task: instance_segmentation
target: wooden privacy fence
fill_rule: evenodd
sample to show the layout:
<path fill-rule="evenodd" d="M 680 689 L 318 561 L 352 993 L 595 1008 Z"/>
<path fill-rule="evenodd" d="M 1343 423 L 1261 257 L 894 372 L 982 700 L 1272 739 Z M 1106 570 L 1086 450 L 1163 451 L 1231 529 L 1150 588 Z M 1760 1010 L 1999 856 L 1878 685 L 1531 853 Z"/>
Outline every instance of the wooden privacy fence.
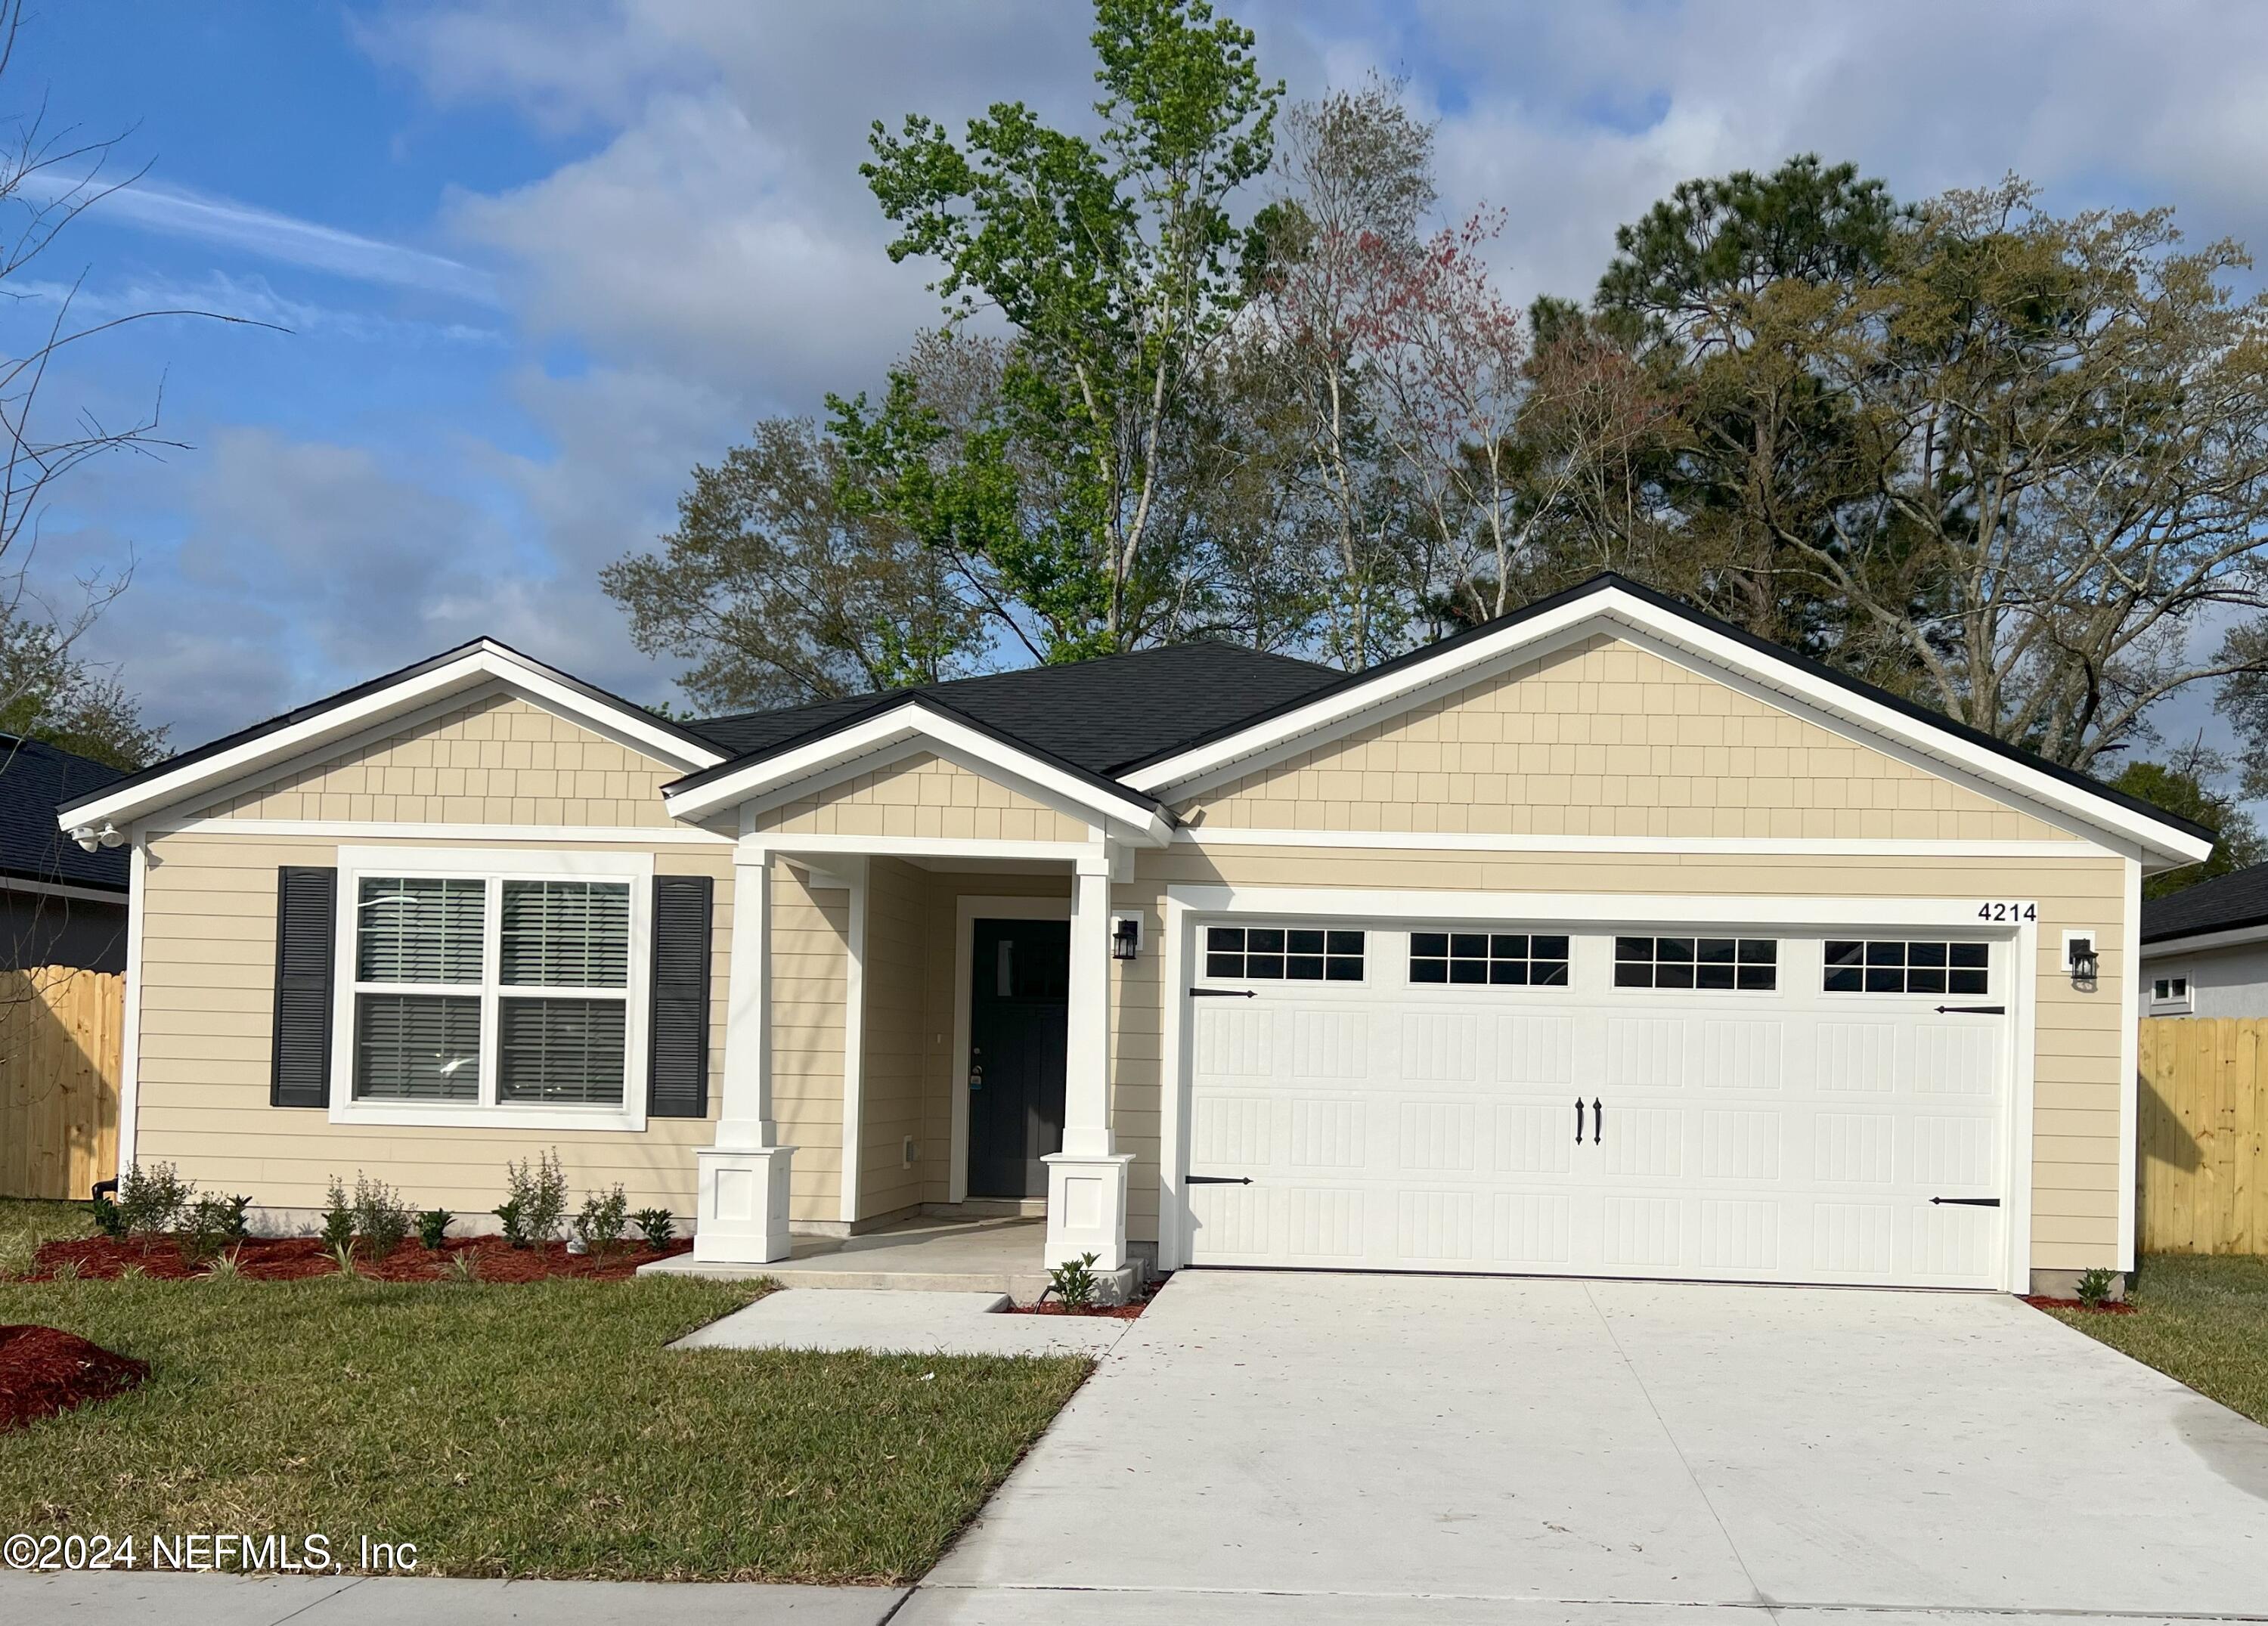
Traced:
<path fill-rule="evenodd" d="M 2140 1022 L 2139 1165 L 2141 1250 L 2193 1254 L 2268 1254 L 2268 1020 L 2167 1019 Z"/>
<path fill-rule="evenodd" d="M 116 975 L 53 967 L 0 972 L 0 1197 L 84 1198 L 93 1183 L 115 1174 L 123 1016 L 123 978 Z"/>

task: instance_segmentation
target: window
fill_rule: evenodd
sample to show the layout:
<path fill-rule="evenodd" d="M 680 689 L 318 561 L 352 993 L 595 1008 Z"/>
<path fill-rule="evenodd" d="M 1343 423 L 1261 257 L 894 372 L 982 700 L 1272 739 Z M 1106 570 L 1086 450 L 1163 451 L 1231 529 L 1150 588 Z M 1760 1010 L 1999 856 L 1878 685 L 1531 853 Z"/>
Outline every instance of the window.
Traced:
<path fill-rule="evenodd" d="M 1618 988 L 1644 988 L 1765 991 L 1776 989 L 1777 945 L 1775 940 L 1721 938 L 1616 937 L 1615 984 Z"/>
<path fill-rule="evenodd" d="M 630 1075 L 643 1031 L 643 890 L 627 871 L 652 872 L 643 855 L 417 854 L 417 862 L 444 873 L 395 874 L 406 854 L 374 849 L 341 857 L 352 919 L 342 923 L 341 967 L 352 979 L 342 1000 L 343 1093 L 348 1115 L 443 1123 L 472 1121 L 588 1125 L 594 1115 L 643 1121 L 644 1105 Z M 559 874 L 519 872 L 518 858 L 568 871 Z"/>
<path fill-rule="evenodd" d="M 1565 936 L 1467 932 L 1414 932 L 1410 936 L 1410 981 L 1414 983 L 1439 983 L 1565 986 L 1568 983 L 1569 938 Z"/>
<path fill-rule="evenodd" d="M 2154 978 L 2152 987 L 2151 1001 L 2154 1007 L 2185 1011 L 2191 1007 L 2191 996 L 2189 982 L 2185 975 Z"/>
<path fill-rule="evenodd" d="M 1988 992 L 1989 945 L 1982 942 L 1829 940 L 1825 945 L 1824 992 L 1845 992 L 1984 995 Z"/>
<path fill-rule="evenodd" d="M 1209 977 L 1243 980 L 1362 981 L 1364 975 L 1365 934 L 1359 931 L 1263 927 L 1212 926 L 1207 930 L 1205 972 Z"/>

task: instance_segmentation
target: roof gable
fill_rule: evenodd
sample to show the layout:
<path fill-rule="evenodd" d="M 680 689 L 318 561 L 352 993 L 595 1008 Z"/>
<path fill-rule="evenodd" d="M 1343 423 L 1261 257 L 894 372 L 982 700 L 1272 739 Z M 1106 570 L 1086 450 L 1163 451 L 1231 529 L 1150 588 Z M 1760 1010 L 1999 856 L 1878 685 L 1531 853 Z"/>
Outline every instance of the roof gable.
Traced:
<path fill-rule="evenodd" d="M 1473 677 L 1603 632 L 1701 666 L 1760 693 L 1790 713 L 1863 731 L 1883 745 L 1926 757 L 1947 776 L 2023 807 L 2066 817 L 2133 848 L 2154 868 L 2197 861 L 2211 850 L 2210 833 L 2110 788 L 1801 657 L 1617 577 L 1603 576 L 1509 616 L 1347 679 L 1138 765 L 1121 775 L 1125 784 L 1180 802 L 1233 778 L 1246 776 L 1322 739 L 1359 729 L 1471 682 Z"/>

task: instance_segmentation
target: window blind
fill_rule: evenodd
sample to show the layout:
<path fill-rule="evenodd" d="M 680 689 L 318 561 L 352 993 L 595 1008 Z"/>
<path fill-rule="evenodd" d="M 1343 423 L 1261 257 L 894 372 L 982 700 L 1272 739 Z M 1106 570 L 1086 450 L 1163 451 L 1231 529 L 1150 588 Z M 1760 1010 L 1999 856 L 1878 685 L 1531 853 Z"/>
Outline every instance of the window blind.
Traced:
<path fill-rule="evenodd" d="M 622 988 L 628 985 L 630 942 L 630 887 L 625 882 L 505 881 L 503 887 L 500 978 L 505 985 Z"/>
<path fill-rule="evenodd" d="M 366 878 L 360 882 L 357 912 L 357 978 L 363 982 L 476 983 L 482 980 L 485 883 L 477 879 Z"/>
<path fill-rule="evenodd" d="M 357 996 L 355 1095 L 359 1100 L 473 1101 L 478 1099 L 481 1000 L 476 997 L 364 993 Z"/>
<path fill-rule="evenodd" d="M 626 1003 L 619 999 L 508 998 L 499 1001 L 497 1097 L 502 1101 L 619 1105 L 623 1094 Z"/>

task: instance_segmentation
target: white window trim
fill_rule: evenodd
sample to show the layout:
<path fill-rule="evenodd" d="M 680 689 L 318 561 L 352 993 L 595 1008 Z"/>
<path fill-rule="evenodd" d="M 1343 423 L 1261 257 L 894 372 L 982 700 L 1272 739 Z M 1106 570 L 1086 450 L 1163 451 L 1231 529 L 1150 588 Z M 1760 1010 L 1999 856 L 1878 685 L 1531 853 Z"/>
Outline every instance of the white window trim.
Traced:
<path fill-rule="evenodd" d="M 2194 982 L 2185 973 L 2155 973 L 2146 968 L 2143 975 L 2149 986 L 2147 998 L 2151 1015 L 2191 1013 L 2194 1010 Z M 2162 998 L 2158 996 L 2155 986 L 2161 981 L 2180 984 L 2180 990 Z"/>
<path fill-rule="evenodd" d="M 395 846 L 339 849 L 329 1121 L 338 1123 L 548 1130 L 643 1131 L 646 1127 L 652 854 L 468 848 L 432 849 Z M 630 881 L 630 924 L 626 1004 L 623 1099 L 620 1107 L 517 1106 L 497 1102 L 497 903 L 504 880 L 568 880 L 597 879 Z M 483 931 L 481 1101 L 463 1104 L 357 1100 L 353 1093 L 357 899 L 363 877 L 477 877 L 490 882 Z M 571 997 L 575 990 L 549 990 Z"/>

